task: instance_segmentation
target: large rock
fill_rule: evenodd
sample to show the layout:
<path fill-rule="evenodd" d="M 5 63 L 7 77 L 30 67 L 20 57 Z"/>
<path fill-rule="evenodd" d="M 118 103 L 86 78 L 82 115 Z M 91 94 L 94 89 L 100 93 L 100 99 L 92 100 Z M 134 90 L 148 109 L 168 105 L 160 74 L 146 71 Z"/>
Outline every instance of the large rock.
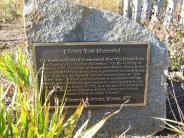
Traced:
<path fill-rule="evenodd" d="M 106 124 L 96 137 L 109 137 L 113 135 L 118 135 L 122 133 L 131 125 L 129 132 L 129 134 L 136 135 L 146 135 L 151 134 L 160 130 L 161 122 L 152 118 L 153 117 L 166 117 L 166 98 L 163 86 L 162 85 L 162 78 L 164 75 L 164 70 L 167 69 L 168 63 L 167 49 L 154 35 L 147 31 L 144 27 L 133 21 L 127 18 L 111 12 L 107 11 L 103 11 L 91 8 L 87 8 L 73 3 L 68 0 L 27 0 L 25 3 L 25 28 L 28 44 L 31 48 L 31 43 L 36 42 L 40 43 L 43 42 L 52 42 L 75 41 L 120 41 L 124 42 L 131 41 L 146 41 L 151 43 L 151 57 L 149 73 L 148 103 L 146 107 L 129 107 L 123 108 L 121 112 L 112 119 L 106 123 Z M 99 109 L 90 109 L 92 113 L 91 124 L 100 120 L 105 113 L 110 111 L 114 111 L 114 108 L 101 108 Z M 86 109 L 79 123 L 81 123 L 87 118 L 88 114 L 88 109 Z"/>

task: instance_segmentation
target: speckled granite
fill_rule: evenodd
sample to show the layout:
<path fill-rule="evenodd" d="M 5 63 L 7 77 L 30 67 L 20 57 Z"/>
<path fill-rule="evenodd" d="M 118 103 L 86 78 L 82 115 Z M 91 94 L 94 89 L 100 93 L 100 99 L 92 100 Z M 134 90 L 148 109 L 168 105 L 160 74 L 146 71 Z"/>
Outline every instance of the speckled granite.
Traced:
<path fill-rule="evenodd" d="M 123 108 L 121 112 L 112 119 L 106 123 L 106 124 L 98 134 L 96 137 L 103 138 L 101 137 L 107 138 L 117 134 L 118 135 L 122 133 L 131 125 L 129 132 L 129 134 L 134 135 L 146 135 L 151 134 L 160 130 L 161 122 L 152 118 L 153 117 L 166 117 L 166 98 L 165 94 L 164 89 L 161 84 L 164 69 L 167 69 L 168 63 L 168 57 L 166 48 L 154 35 L 149 32 L 143 27 L 131 20 L 127 19 L 127 18 L 111 12 L 98 10 L 77 5 L 67 0 L 25 0 L 25 28 L 28 44 L 31 48 L 31 43 L 36 42 L 52 42 L 75 41 L 120 41 L 124 42 L 131 41 L 147 41 L 151 43 L 151 57 L 149 77 L 148 102 L 147 107 L 127 107 Z M 108 108 L 104 109 L 103 108 L 99 109 L 91 109 L 92 116 L 91 121 L 91 125 L 101 119 L 106 112 L 117 110 L 113 108 Z M 79 124 L 83 122 L 87 117 L 88 113 L 88 109 L 86 109 L 79 123 Z"/>

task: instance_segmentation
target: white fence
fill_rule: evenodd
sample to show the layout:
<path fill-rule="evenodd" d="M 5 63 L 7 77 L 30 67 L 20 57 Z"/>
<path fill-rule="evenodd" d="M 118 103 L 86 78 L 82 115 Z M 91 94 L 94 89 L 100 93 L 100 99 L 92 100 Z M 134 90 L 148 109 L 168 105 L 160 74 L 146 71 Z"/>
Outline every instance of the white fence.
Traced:
<path fill-rule="evenodd" d="M 136 21 L 152 21 L 150 22 L 155 23 L 159 20 L 162 20 L 164 26 L 168 28 L 170 25 L 174 20 L 178 22 L 179 24 L 184 25 L 184 0 L 119 0 L 119 3 L 123 4 L 122 8 L 123 10 L 123 15 Z M 122 6 L 120 5 L 119 5 L 120 7 Z"/>

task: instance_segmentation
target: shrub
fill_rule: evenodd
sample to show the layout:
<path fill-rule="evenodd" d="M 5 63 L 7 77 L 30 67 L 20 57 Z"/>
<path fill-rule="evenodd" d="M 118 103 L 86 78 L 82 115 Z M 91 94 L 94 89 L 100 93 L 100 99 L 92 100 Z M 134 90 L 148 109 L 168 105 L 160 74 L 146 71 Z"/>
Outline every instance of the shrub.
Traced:
<path fill-rule="evenodd" d="M 17 54 L 15 54 L 12 52 L 7 52 L 1 53 L 0 58 L 0 74 L 2 74 L 8 81 L 12 82 L 14 86 L 18 86 L 19 89 L 30 89 L 31 84 L 30 81 L 29 77 L 30 75 L 30 67 L 31 69 L 28 58 L 25 52 L 22 52 L 20 48 L 19 50 L 15 52 Z"/>
<path fill-rule="evenodd" d="M 5 101 L 7 91 L 9 91 L 9 87 L 5 92 L 3 87 L 0 87 L 0 137 L 6 138 L 10 137 L 19 138 L 60 138 L 58 137 L 67 138 L 89 138 L 93 137 L 104 124 L 107 120 L 116 114 L 120 111 L 122 107 L 118 110 L 112 113 L 110 113 L 104 116 L 101 121 L 97 122 L 96 124 L 89 128 L 87 128 L 89 118 L 87 119 L 78 131 L 77 130 L 74 136 L 75 127 L 83 111 L 85 106 L 85 102 L 83 101 L 79 104 L 74 113 L 70 116 L 66 117 L 65 105 L 66 101 L 64 96 L 60 103 L 60 101 L 56 96 L 55 101 L 54 112 L 50 112 L 51 108 L 49 101 L 49 97 L 54 93 L 54 89 L 47 95 L 44 103 L 42 103 L 42 96 L 41 92 L 42 90 L 42 86 L 40 86 L 40 90 L 37 89 L 37 82 L 35 77 L 31 84 L 29 80 L 30 70 L 30 66 L 28 66 L 29 62 L 26 54 L 19 50 L 16 55 L 16 59 L 13 53 L 6 52 L 0 56 L 0 70 L 1 74 L 5 76 L 12 84 L 15 88 L 15 89 L 11 104 L 7 105 Z M 42 79 L 44 72 L 44 64 L 40 72 Z M 66 88 L 63 95 L 66 95 L 67 87 L 67 82 L 66 84 Z M 43 78 L 41 83 L 43 85 Z"/>
<path fill-rule="evenodd" d="M 166 70 L 167 73 L 166 74 L 168 78 L 168 80 L 172 88 L 172 90 L 171 95 L 174 100 L 176 104 L 177 111 L 179 115 L 179 121 L 178 121 L 171 105 L 170 99 L 166 91 L 166 94 L 168 99 L 168 103 L 173 116 L 175 120 L 168 119 L 164 118 L 154 118 L 160 120 L 167 126 L 163 127 L 182 136 L 183 138 L 184 136 L 184 115 L 181 109 L 177 99 L 174 86 L 173 81 L 178 81 L 182 82 L 184 81 L 184 77 L 182 73 L 183 72 L 172 72 L 168 73 Z M 166 84 L 165 86 L 167 86 Z"/>

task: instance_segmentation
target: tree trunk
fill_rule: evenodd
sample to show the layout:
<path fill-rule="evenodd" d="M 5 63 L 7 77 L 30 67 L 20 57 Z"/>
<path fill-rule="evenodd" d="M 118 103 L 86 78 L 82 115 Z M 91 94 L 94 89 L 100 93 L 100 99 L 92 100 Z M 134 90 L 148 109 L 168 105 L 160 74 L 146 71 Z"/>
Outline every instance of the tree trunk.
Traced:
<path fill-rule="evenodd" d="M 181 17 L 180 22 L 184 27 L 184 1 L 183 1 L 181 13 Z"/>
<path fill-rule="evenodd" d="M 143 14 L 142 19 L 145 20 L 149 20 L 151 12 L 151 1 L 149 0 L 144 0 L 143 7 Z"/>
<path fill-rule="evenodd" d="M 134 0 L 133 2 L 134 6 L 134 10 L 133 17 L 135 21 L 139 21 L 141 18 L 141 0 Z"/>
<path fill-rule="evenodd" d="M 165 17 L 166 17 L 164 21 L 164 26 L 167 28 L 170 26 L 173 20 L 174 16 L 174 11 L 175 9 L 174 4 L 174 0 L 168 0 L 168 5 L 167 6 L 166 13 Z"/>
<path fill-rule="evenodd" d="M 155 23 L 159 20 L 159 16 L 160 12 L 163 2 L 163 0 L 155 0 L 154 3 L 153 9 L 152 22 Z"/>
<path fill-rule="evenodd" d="M 124 10 L 123 15 L 126 17 L 130 18 L 131 14 L 130 4 L 130 0 L 124 0 Z"/>

